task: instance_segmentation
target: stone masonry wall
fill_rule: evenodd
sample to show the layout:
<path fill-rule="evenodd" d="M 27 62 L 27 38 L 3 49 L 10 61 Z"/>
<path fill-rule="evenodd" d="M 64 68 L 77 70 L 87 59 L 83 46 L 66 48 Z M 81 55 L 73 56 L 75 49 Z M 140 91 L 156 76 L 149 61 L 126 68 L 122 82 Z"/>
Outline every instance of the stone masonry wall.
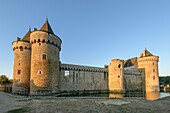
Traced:
<path fill-rule="evenodd" d="M 161 90 L 159 88 L 159 78 L 158 65 L 159 57 L 155 56 L 150 56 L 146 57 L 138 58 L 138 68 L 144 68 L 145 70 L 145 82 L 146 86 L 145 84 L 146 87 L 146 89 L 145 87 L 146 91 L 157 91 Z"/>
<path fill-rule="evenodd" d="M 24 88 L 29 90 L 30 86 L 30 69 L 31 53 L 31 48 L 30 43 L 22 41 L 16 41 L 14 42 L 13 43 L 14 59 L 13 77 L 13 91 L 14 93 L 18 91 L 16 90 L 19 88 Z"/>
<path fill-rule="evenodd" d="M 125 69 L 124 72 L 124 76 L 125 90 L 130 91 L 143 91 L 145 88 L 144 73 L 144 72 L 139 70 L 135 68 L 131 68 L 133 69 Z"/>
<path fill-rule="evenodd" d="M 49 93 L 53 92 L 57 92 L 59 87 L 59 55 L 60 47 L 61 43 L 59 39 L 53 35 L 47 33 L 42 31 L 35 31 L 31 33 L 30 38 L 30 42 L 32 45 L 31 65 L 31 69 L 30 88 L 30 93 L 33 94 L 37 93 L 38 92 L 45 92 Z"/>
<path fill-rule="evenodd" d="M 60 67 L 60 90 L 63 91 L 73 91 L 94 90 L 108 90 L 108 77 L 107 73 L 108 73 L 106 68 L 99 68 L 86 66 L 82 66 L 66 64 L 61 64 Z"/>

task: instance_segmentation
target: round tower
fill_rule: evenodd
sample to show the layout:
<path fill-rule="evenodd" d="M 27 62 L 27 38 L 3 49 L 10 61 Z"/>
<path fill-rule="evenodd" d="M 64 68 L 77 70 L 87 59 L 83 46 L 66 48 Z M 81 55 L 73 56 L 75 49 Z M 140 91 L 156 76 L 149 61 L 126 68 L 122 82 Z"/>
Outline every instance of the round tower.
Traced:
<path fill-rule="evenodd" d="M 25 91 L 29 92 L 30 84 L 30 70 L 31 54 L 31 48 L 30 44 L 28 40 L 24 40 L 26 39 L 29 38 L 30 30 L 21 41 L 19 37 L 17 40 L 12 43 L 13 47 L 14 55 L 14 60 L 13 77 L 13 87 L 12 92 L 15 93 L 22 93 L 20 92 L 26 93 Z"/>
<path fill-rule="evenodd" d="M 108 85 L 109 83 L 109 88 L 110 92 L 118 92 L 123 93 L 125 89 L 124 88 L 124 61 L 119 59 L 113 59 L 109 65 L 109 81 Z"/>
<path fill-rule="evenodd" d="M 47 20 L 40 30 L 35 30 L 31 33 L 30 37 L 30 41 L 32 49 L 31 58 L 31 69 L 30 88 L 30 94 L 33 95 L 39 94 L 44 95 L 54 93 L 58 91 L 59 89 L 59 56 L 61 55 L 59 55 L 61 48 L 61 39 L 53 33 L 53 32 Z"/>
<path fill-rule="evenodd" d="M 143 68 L 145 72 L 145 90 L 148 91 L 160 91 L 159 84 L 159 78 L 158 65 L 159 57 L 157 56 L 152 55 L 149 51 L 145 49 L 141 55 L 139 59 L 138 57 L 137 63 L 138 61 L 138 68 Z"/>

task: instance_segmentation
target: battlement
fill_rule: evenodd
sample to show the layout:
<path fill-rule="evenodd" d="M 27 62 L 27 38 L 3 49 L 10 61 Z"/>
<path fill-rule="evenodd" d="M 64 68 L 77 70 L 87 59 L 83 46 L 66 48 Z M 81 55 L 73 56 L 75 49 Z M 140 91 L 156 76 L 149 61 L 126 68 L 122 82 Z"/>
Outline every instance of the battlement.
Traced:
<path fill-rule="evenodd" d="M 85 66 L 76 65 L 70 64 L 60 64 L 60 68 L 66 70 L 75 70 L 82 71 L 95 72 L 108 72 L 108 68 L 101 68 L 97 67 Z"/>
<path fill-rule="evenodd" d="M 31 48 L 30 43 L 23 41 L 16 41 L 12 43 L 13 45 L 13 51 L 15 51 L 16 49 L 25 50 L 23 49 L 27 50 L 29 49 L 30 51 Z"/>
<path fill-rule="evenodd" d="M 157 56 L 148 56 L 150 57 L 146 57 L 138 58 L 137 60 L 138 62 L 142 62 L 155 61 L 159 61 L 159 57 Z"/>
<path fill-rule="evenodd" d="M 31 36 L 30 41 L 30 43 L 33 44 L 39 44 L 39 45 L 43 43 L 49 44 L 55 46 L 59 48 L 60 51 L 61 49 L 61 43 L 62 43 L 61 39 L 57 36 L 54 35 L 47 32 L 41 31 L 34 31 L 33 33 L 32 31 L 30 38 Z"/>

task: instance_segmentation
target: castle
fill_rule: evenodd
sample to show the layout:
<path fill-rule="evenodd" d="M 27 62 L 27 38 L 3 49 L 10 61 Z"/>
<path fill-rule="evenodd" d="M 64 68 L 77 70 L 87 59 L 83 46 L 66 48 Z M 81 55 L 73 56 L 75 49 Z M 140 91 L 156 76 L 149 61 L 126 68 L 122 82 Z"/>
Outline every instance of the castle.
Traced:
<path fill-rule="evenodd" d="M 89 91 L 106 90 L 110 92 L 124 92 L 129 90 L 132 91 L 159 91 L 159 78 L 158 65 L 159 57 L 155 56 L 145 49 L 142 53 L 138 59 L 137 57 L 126 60 L 115 59 L 111 60 L 110 64 L 106 65 L 102 68 L 96 67 L 75 65 L 71 64 L 64 64 L 60 62 L 60 53 L 62 40 L 56 35 L 54 33 L 47 19 L 43 26 L 38 31 L 35 27 L 34 31 L 29 30 L 26 34 L 22 39 L 18 38 L 12 43 L 13 47 L 14 57 L 13 80 L 13 87 L 12 92 L 17 93 L 20 89 L 24 89 L 28 90 L 30 95 L 37 95 L 40 93 L 49 94 L 58 93 L 64 91 Z"/>

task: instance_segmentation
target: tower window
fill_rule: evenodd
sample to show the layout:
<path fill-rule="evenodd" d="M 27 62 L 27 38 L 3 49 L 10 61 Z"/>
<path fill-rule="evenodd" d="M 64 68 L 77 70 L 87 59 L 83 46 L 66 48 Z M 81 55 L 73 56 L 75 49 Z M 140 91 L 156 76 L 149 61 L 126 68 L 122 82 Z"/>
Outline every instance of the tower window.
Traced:
<path fill-rule="evenodd" d="M 119 74 L 118 77 L 119 78 L 120 78 Z"/>
<path fill-rule="evenodd" d="M 153 69 L 153 72 L 155 72 L 155 69 Z"/>
<path fill-rule="evenodd" d="M 153 64 L 154 66 L 154 61 Z"/>
<path fill-rule="evenodd" d="M 21 45 L 20 47 L 20 51 L 23 51 L 23 47 Z"/>
<path fill-rule="evenodd" d="M 17 74 L 21 74 L 21 70 L 18 70 Z"/>
<path fill-rule="evenodd" d="M 155 76 L 153 76 L 153 80 L 155 80 Z"/>
<path fill-rule="evenodd" d="M 38 74 L 42 74 L 42 71 L 39 71 Z"/>
<path fill-rule="evenodd" d="M 107 74 L 108 73 L 104 72 L 104 80 L 108 79 L 107 78 Z"/>
<path fill-rule="evenodd" d="M 69 76 L 69 72 L 70 73 L 67 69 L 65 72 L 65 76 Z"/>
<path fill-rule="evenodd" d="M 119 68 L 122 66 L 119 64 L 118 67 Z"/>
<path fill-rule="evenodd" d="M 45 59 L 46 61 L 46 55 L 44 53 L 42 57 L 44 61 Z"/>

